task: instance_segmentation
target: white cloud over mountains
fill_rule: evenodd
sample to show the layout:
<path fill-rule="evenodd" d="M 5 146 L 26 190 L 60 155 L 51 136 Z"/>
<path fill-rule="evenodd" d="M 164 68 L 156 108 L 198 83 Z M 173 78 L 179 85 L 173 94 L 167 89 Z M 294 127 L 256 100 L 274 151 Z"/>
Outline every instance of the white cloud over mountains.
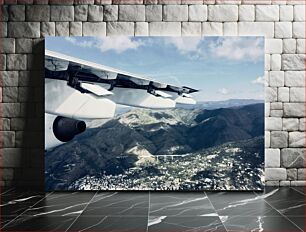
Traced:
<path fill-rule="evenodd" d="M 209 44 L 210 51 L 212 55 L 216 57 L 223 58 L 231 60 L 239 60 L 237 61 L 250 60 L 256 62 L 263 59 L 264 51 L 263 49 L 262 38 L 258 37 L 257 38 L 245 37 L 223 37 Z"/>
<path fill-rule="evenodd" d="M 93 47 L 94 45 L 94 41 L 90 40 L 83 41 L 79 41 L 74 37 L 65 37 L 65 40 L 77 46 L 84 47 Z"/>
<path fill-rule="evenodd" d="M 116 52 L 117 53 L 121 53 L 127 50 L 131 49 L 135 49 L 144 44 L 140 41 L 142 40 L 132 40 L 131 37 L 121 36 L 118 36 L 114 37 L 101 37 L 99 40 L 99 49 L 103 52 L 112 50 Z"/>
<path fill-rule="evenodd" d="M 225 95 L 229 94 L 229 90 L 226 88 L 222 88 L 218 90 L 218 93 L 224 95 Z"/>
<path fill-rule="evenodd" d="M 252 84 L 256 84 L 264 86 L 267 85 L 266 81 L 264 76 L 260 76 L 255 79 L 256 80 L 251 81 Z"/>
<path fill-rule="evenodd" d="M 129 50 L 135 50 L 142 46 L 146 46 L 150 43 L 152 43 L 158 47 L 158 43 L 163 43 L 167 45 L 173 45 L 179 53 L 186 55 L 191 59 L 212 58 L 220 58 L 228 60 L 241 61 L 247 61 L 256 62 L 263 59 L 264 52 L 263 39 L 260 37 L 216 37 L 216 39 L 205 41 L 206 37 L 165 37 L 160 40 L 147 40 L 137 39 L 127 36 L 113 36 L 111 37 L 90 37 L 86 40 L 79 40 L 73 37 L 66 37 L 65 39 L 69 42 L 77 46 L 88 48 L 92 47 L 97 48 L 102 52 L 113 51 L 117 53 L 122 53 Z M 206 43 L 203 47 L 203 42 Z"/>
<path fill-rule="evenodd" d="M 178 51 L 182 54 L 187 54 L 191 57 L 202 58 L 206 57 L 211 58 L 221 58 L 229 60 L 240 61 L 247 61 L 256 62 L 263 59 L 264 52 L 263 39 L 260 37 L 220 37 L 212 41 L 209 41 L 205 47 L 201 44 L 206 37 L 172 37 L 165 39 L 165 43 L 174 45 Z"/>
<path fill-rule="evenodd" d="M 132 49 L 136 49 L 143 44 L 141 40 L 133 40 L 132 37 L 124 36 L 115 36 L 113 37 L 94 37 L 87 40 L 80 41 L 73 37 L 65 37 L 66 41 L 67 41 L 77 46 L 84 47 L 93 48 L 98 48 L 101 52 L 112 51 L 116 52 L 117 53 L 121 53 L 127 50 Z"/>
<path fill-rule="evenodd" d="M 201 37 L 171 37 L 166 39 L 165 38 L 165 43 L 174 45 L 179 52 L 183 54 L 185 54 L 191 52 L 198 52 L 199 50 L 199 46 L 202 39 Z"/>

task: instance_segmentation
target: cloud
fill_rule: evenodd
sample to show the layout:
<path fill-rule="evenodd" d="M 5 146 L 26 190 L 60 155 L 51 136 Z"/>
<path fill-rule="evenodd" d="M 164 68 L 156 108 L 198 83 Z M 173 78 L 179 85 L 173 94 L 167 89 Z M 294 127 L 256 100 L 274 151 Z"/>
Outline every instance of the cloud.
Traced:
<path fill-rule="evenodd" d="M 165 43 L 174 45 L 180 53 L 184 54 L 192 52 L 198 52 L 199 50 L 199 46 L 202 38 L 200 37 L 171 37 L 173 38 L 169 38 L 165 39 Z"/>
<path fill-rule="evenodd" d="M 117 53 L 121 53 L 127 50 L 132 49 L 136 49 L 144 43 L 140 40 L 136 40 L 131 38 L 127 36 L 117 36 L 115 37 L 97 37 L 93 39 L 84 40 L 82 41 L 75 39 L 77 38 L 69 37 L 65 37 L 65 40 L 77 46 L 91 48 L 97 48 L 102 52 L 113 51 Z"/>
<path fill-rule="evenodd" d="M 121 53 L 127 50 L 132 49 L 136 49 L 142 45 L 143 45 L 142 41 L 140 40 L 133 40 L 129 37 L 125 36 L 117 36 L 115 37 L 103 37 L 99 38 L 99 46 L 98 46 L 101 51 L 104 52 L 112 50 L 116 52 L 117 53 Z"/>
<path fill-rule="evenodd" d="M 72 37 L 65 37 L 65 40 L 77 46 L 84 47 L 93 47 L 94 43 L 94 42 L 90 40 L 84 41 L 78 41 L 76 38 Z"/>
<path fill-rule="evenodd" d="M 230 94 L 229 93 L 228 89 L 224 88 L 222 88 L 218 90 L 218 93 L 224 95 Z"/>
<path fill-rule="evenodd" d="M 256 62 L 262 59 L 264 54 L 263 42 L 262 38 L 255 38 L 229 37 L 227 38 L 221 38 L 209 44 L 210 52 L 214 56 L 231 60 L 250 60 Z"/>
<path fill-rule="evenodd" d="M 76 44 L 76 39 L 73 37 L 65 37 L 65 40 L 74 44 L 75 42 Z"/>
<path fill-rule="evenodd" d="M 251 81 L 252 84 L 256 84 L 264 86 L 266 85 L 266 81 L 264 76 L 260 76 L 258 77 L 254 80 Z"/>

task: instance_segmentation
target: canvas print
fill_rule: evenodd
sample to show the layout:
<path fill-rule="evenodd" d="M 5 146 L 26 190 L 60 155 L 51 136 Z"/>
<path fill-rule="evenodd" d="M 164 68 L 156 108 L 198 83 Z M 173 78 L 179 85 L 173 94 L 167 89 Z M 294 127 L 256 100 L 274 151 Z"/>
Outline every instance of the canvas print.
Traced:
<path fill-rule="evenodd" d="M 187 191 L 216 190 L 262 190 L 264 181 L 264 37 L 137 37 L 119 36 L 117 37 L 48 37 L 45 41 L 45 189 L 49 191 L 60 190 L 144 190 Z"/>

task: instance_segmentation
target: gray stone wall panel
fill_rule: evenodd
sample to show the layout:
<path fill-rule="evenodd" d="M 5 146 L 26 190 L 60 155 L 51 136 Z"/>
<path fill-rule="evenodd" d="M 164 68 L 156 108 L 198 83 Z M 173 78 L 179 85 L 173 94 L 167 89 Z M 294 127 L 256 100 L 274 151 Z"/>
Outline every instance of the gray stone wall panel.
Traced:
<path fill-rule="evenodd" d="M 73 21 L 74 19 L 74 7 L 72 6 L 68 6 L 55 5 L 51 6 L 51 21 Z"/>
<path fill-rule="evenodd" d="M 26 8 L 26 20 L 29 21 L 36 21 L 41 22 L 50 21 L 50 6 L 46 5 L 27 5 Z"/>
<path fill-rule="evenodd" d="M 38 22 L 9 22 L 8 25 L 8 35 L 9 37 L 24 38 L 39 38 L 40 36 L 40 23 Z"/>

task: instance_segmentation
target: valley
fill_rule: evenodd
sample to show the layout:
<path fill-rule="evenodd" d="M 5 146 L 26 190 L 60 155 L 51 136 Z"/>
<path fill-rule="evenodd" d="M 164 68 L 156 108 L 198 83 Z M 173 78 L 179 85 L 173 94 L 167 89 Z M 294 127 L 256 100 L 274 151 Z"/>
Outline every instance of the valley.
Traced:
<path fill-rule="evenodd" d="M 262 188 L 263 179 L 264 145 L 264 103 L 255 104 L 208 110 L 200 108 L 192 109 L 177 109 L 157 111 L 142 109 L 135 109 L 121 114 L 97 128 L 88 129 L 73 140 L 45 153 L 45 168 L 46 189 L 67 190 L 97 189 L 108 190 L 201 190 L 213 189 L 218 190 L 258 190 Z"/>

